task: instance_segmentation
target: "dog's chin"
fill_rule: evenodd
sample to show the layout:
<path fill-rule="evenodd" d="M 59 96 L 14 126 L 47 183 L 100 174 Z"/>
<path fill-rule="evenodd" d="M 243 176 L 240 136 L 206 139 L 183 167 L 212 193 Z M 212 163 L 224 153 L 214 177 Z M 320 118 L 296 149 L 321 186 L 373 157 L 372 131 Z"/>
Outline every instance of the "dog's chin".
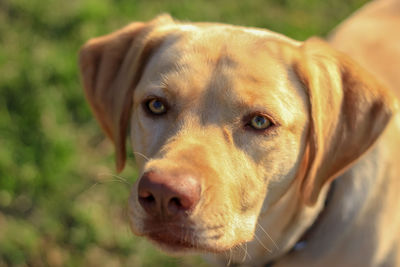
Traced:
<path fill-rule="evenodd" d="M 188 254 L 197 253 L 201 252 L 199 248 L 198 247 L 194 245 L 194 243 L 183 240 L 174 239 L 163 237 L 156 233 L 151 233 L 147 235 L 146 234 L 147 239 L 157 247 L 161 250 L 170 255 L 175 256 L 180 256 Z"/>
<path fill-rule="evenodd" d="M 180 256 L 190 254 L 202 254 L 206 253 L 219 254 L 225 253 L 231 249 L 249 241 L 253 238 L 246 240 L 236 240 L 236 242 L 226 242 L 225 232 L 223 228 L 219 232 L 219 234 L 214 232 L 213 229 L 199 233 L 194 230 L 194 228 L 184 224 L 175 224 L 162 227 L 163 231 L 160 231 L 160 225 L 157 225 L 151 222 L 146 222 L 143 227 L 143 231 L 139 231 L 131 224 L 132 232 L 136 235 L 144 237 L 148 239 L 153 244 L 163 252 L 172 256 Z M 208 238 L 204 238 L 204 236 L 209 236 Z"/>
<path fill-rule="evenodd" d="M 182 240 L 172 239 L 166 239 L 156 234 L 150 234 L 146 236 L 151 243 L 152 243 L 162 251 L 172 256 L 181 256 L 190 254 L 213 253 L 217 254 L 222 253 L 228 250 L 212 244 L 202 244 L 200 245 L 195 242 L 190 242 Z"/>
<path fill-rule="evenodd" d="M 225 253 L 231 249 L 245 242 L 240 242 L 233 245 L 225 246 L 221 246 L 216 243 L 212 242 L 200 244 L 198 244 L 194 241 L 195 242 L 189 242 L 181 240 L 171 239 L 166 239 L 156 234 L 146 234 L 147 239 L 162 251 L 167 254 L 173 256 L 182 256 L 190 254 L 202 254 L 206 253 L 217 254 L 221 254 Z"/>
<path fill-rule="evenodd" d="M 221 246 L 217 240 L 204 240 L 199 237 L 198 238 L 194 232 L 183 230 L 179 232 L 168 229 L 168 231 L 164 232 L 147 232 L 145 236 L 152 243 L 166 253 L 170 255 L 177 256 L 185 255 L 190 254 L 211 253 L 215 253 L 217 254 L 222 253 L 230 249 L 232 246 Z"/>

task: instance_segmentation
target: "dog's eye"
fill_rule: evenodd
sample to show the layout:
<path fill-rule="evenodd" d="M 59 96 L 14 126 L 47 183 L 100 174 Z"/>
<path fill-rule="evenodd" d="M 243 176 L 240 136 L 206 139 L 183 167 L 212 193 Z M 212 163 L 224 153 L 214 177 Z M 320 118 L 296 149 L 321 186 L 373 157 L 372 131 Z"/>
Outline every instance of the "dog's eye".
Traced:
<path fill-rule="evenodd" d="M 154 99 L 149 100 L 146 102 L 146 106 L 148 110 L 148 111 L 155 115 L 161 115 L 165 113 L 166 113 L 167 109 L 165 104 L 164 104 L 162 100 L 156 98 Z"/>
<path fill-rule="evenodd" d="M 250 123 L 249 123 L 251 127 L 257 130 L 264 130 L 271 126 L 272 124 L 272 123 L 267 117 L 260 115 L 256 115 L 251 118 Z"/>

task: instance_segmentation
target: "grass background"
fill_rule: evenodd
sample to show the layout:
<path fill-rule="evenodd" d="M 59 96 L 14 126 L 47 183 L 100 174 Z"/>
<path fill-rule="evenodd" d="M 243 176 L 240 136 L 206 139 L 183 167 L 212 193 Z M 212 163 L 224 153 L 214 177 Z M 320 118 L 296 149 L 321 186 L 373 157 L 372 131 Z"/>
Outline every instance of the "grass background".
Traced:
<path fill-rule="evenodd" d="M 0 266 L 97 266 L 208 266 L 197 257 L 171 258 L 159 253 L 146 240 L 134 237 L 130 232 L 127 221 L 126 208 L 130 186 L 137 177 L 132 154 L 129 155 L 128 166 L 121 175 L 127 182 L 115 177 L 112 146 L 104 137 L 91 115 L 81 89 L 77 67 L 77 50 L 89 38 L 113 31 L 134 20 L 149 20 L 159 13 L 168 12 L 178 19 L 197 21 L 216 21 L 242 25 L 268 28 L 302 41 L 312 35 L 324 35 L 366 1 L 362 0 L 252 0 L 244 1 L 226 0 L 184 1 L 146 0 L 0 0 Z"/>

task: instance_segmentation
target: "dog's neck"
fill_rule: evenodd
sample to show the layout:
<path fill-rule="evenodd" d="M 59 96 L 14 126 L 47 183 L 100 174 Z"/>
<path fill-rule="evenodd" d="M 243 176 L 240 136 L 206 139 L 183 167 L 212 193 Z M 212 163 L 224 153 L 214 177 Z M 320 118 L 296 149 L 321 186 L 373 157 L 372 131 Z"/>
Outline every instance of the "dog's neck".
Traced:
<path fill-rule="evenodd" d="M 268 263 L 272 262 L 295 250 L 302 250 L 306 245 L 306 236 L 316 225 L 320 220 L 320 216 L 326 205 L 327 197 L 331 187 L 330 183 L 324 186 L 315 205 L 311 207 L 307 206 L 303 203 L 299 194 L 299 189 L 301 180 L 297 180 L 282 198 L 264 214 L 260 214 L 260 224 L 269 231 L 276 244 L 273 248 L 271 252 L 261 251 L 260 255 L 254 255 L 254 258 L 259 257 L 259 262 Z M 257 229 L 256 233 L 263 242 L 267 242 L 264 237 L 266 234 Z M 260 243 L 256 240 L 252 242 L 255 246 L 260 247 Z"/>
<path fill-rule="evenodd" d="M 369 151 L 365 156 L 346 172 L 335 180 L 335 184 L 334 189 L 316 222 L 311 228 L 303 246 L 286 253 L 277 259 L 271 266 L 276 267 L 285 266 L 332 266 L 332 263 L 339 257 L 344 262 L 352 263 L 356 262 L 357 264 L 348 266 L 365 266 L 372 261 L 373 255 L 377 249 L 379 241 L 373 237 L 375 233 L 369 231 L 370 227 L 378 221 L 377 216 L 369 216 L 370 212 L 377 212 L 374 208 L 377 203 L 372 199 L 378 196 L 373 192 L 382 191 L 382 187 L 385 187 L 384 179 L 386 175 L 385 171 L 387 168 L 384 154 L 378 145 L 373 150 Z M 360 243 L 360 235 L 364 235 L 364 240 L 370 240 L 367 246 L 371 249 L 371 253 L 367 255 L 361 255 L 357 252 L 366 244 Z M 380 205 L 384 206 L 383 202 L 378 204 L 378 210 Z M 364 224 L 359 224 L 361 220 Z M 314 265 L 310 265 L 311 261 Z"/>

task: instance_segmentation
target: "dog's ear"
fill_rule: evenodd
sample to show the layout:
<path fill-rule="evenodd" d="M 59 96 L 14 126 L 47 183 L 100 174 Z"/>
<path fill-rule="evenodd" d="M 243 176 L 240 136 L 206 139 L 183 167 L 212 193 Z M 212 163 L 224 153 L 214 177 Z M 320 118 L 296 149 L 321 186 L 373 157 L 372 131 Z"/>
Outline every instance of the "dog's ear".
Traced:
<path fill-rule="evenodd" d="M 162 39 L 150 35 L 153 29 L 159 25 L 163 25 L 173 23 L 172 17 L 166 15 L 162 15 L 147 23 L 143 23 L 139 22 L 130 24 L 122 29 L 110 34 L 89 40 L 80 50 L 80 59 L 79 61 L 82 81 L 87 99 L 95 116 L 106 134 L 113 142 L 115 146 L 116 158 L 116 166 L 118 173 L 122 170 L 125 164 L 126 154 L 125 142 L 133 98 L 133 90 L 139 81 L 147 61 L 156 47 L 160 45 Z"/>
<path fill-rule="evenodd" d="M 320 191 L 324 184 L 332 180 L 342 173 L 364 153 L 371 147 L 384 130 L 390 119 L 397 104 L 394 96 L 368 73 L 360 67 L 347 56 L 336 51 L 323 41 L 316 38 L 311 38 L 303 43 L 298 56 L 295 60 L 294 69 L 306 89 L 309 98 L 310 108 L 310 126 L 307 151 L 307 168 L 302 182 L 301 193 L 306 204 L 312 205 L 317 201 Z"/>

